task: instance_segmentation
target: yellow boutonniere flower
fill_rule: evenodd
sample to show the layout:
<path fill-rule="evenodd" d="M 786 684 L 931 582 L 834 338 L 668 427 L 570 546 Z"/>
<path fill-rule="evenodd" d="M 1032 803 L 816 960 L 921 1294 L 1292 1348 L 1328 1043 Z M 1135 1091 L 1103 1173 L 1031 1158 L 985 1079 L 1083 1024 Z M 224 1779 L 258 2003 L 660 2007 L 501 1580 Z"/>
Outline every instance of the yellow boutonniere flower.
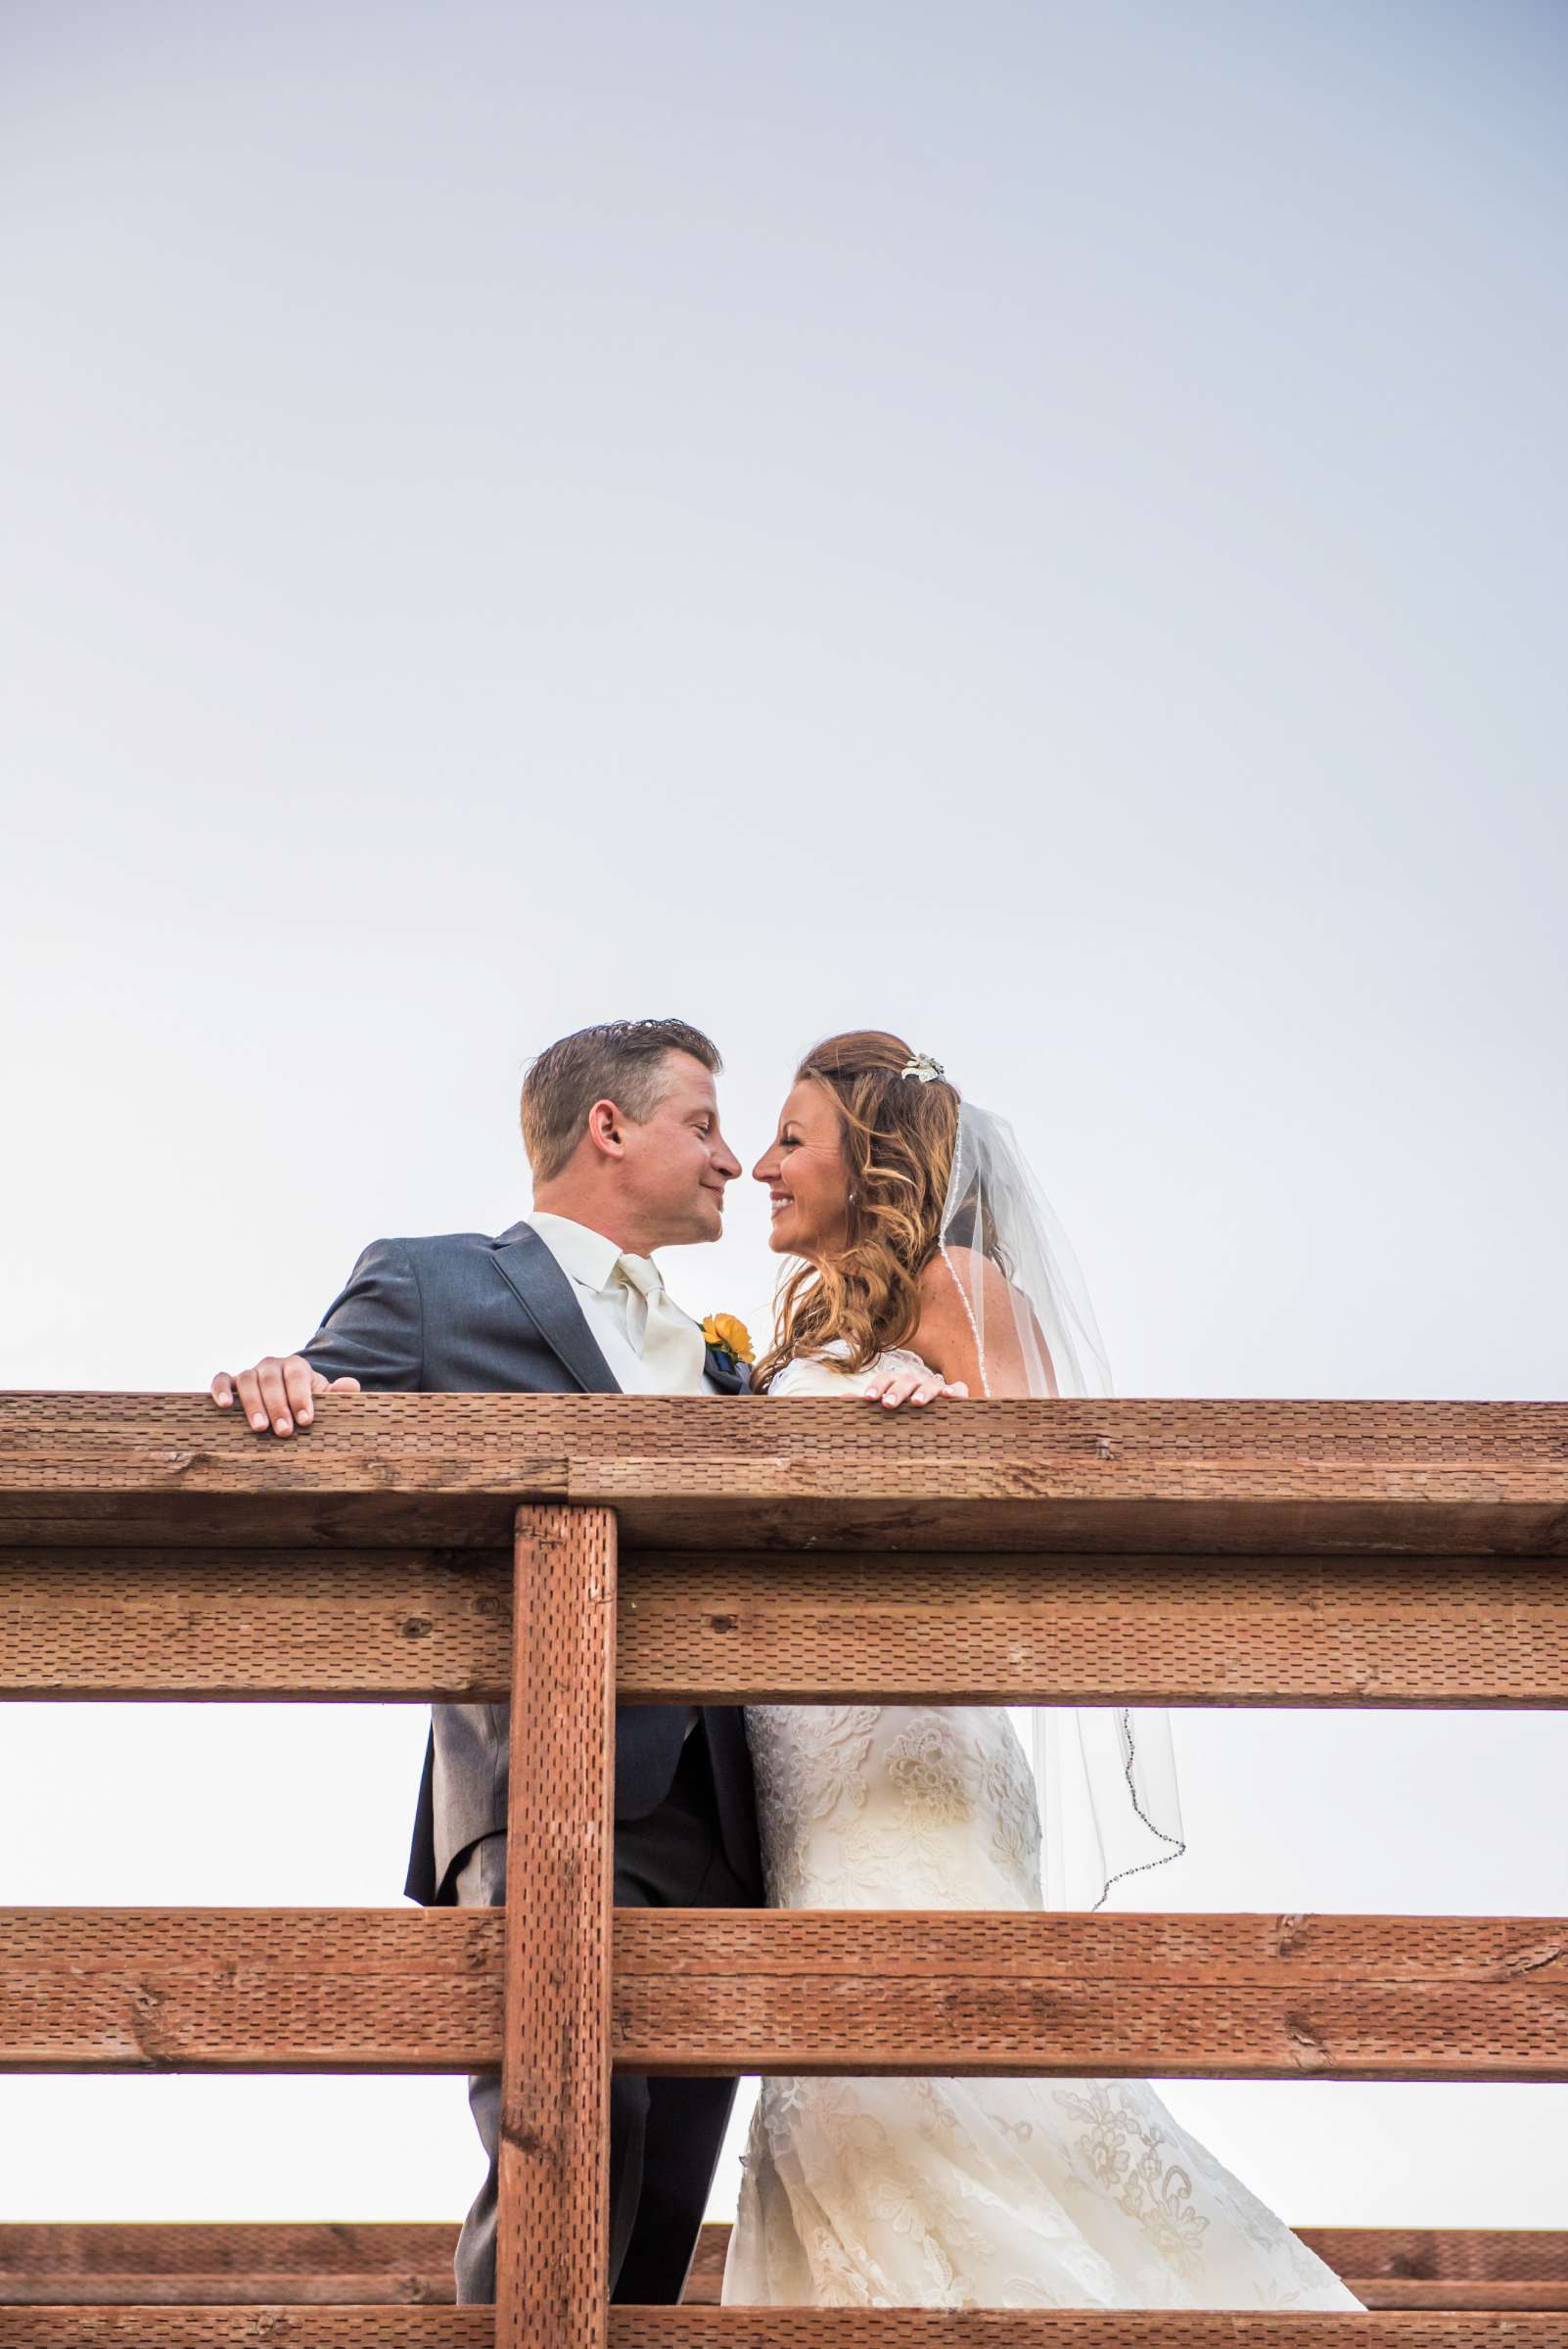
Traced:
<path fill-rule="evenodd" d="M 717 1313 L 706 1317 L 702 1325 L 702 1333 L 706 1345 L 730 1355 L 737 1362 L 750 1365 L 756 1360 L 754 1347 L 746 1326 L 738 1317 L 727 1313 Z"/>

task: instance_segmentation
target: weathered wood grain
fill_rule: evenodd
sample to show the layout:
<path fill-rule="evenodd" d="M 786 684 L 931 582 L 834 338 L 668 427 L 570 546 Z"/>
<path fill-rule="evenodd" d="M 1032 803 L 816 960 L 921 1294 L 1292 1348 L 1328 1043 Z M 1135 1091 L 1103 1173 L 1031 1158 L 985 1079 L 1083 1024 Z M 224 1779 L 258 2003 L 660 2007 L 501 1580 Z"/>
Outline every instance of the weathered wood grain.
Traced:
<path fill-rule="evenodd" d="M 72 2223 L 0 2224 L 0 2305 L 77 2303 L 104 2305 L 150 2303 L 161 2305 L 268 2303 L 441 2305 L 453 2302 L 456 2225 L 445 2223 Z"/>
<path fill-rule="evenodd" d="M 456 2225 L 448 2223 L 271 2223 L 243 2224 L 0 2224 L 0 2304 L 267 2302 L 440 2304 L 452 2299 Z M 1297 2232 L 1370 2307 L 1568 2307 L 1568 2234 L 1560 2231 L 1307 2229 Z M 705 2226 L 684 2294 L 688 2305 L 716 2305 L 730 2228 L 716 2223 Z"/>
<path fill-rule="evenodd" d="M 1568 2309 L 1568 2232 L 1541 2230 L 1303 2229 L 1295 2232 L 1340 2276 L 1368 2307 L 1445 2309 Z M 726 2224 L 705 2225 L 683 2297 L 688 2305 L 717 2305 L 730 2231 Z"/>
<path fill-rule="evenodd" d="M 0 2303 L 208 2299 L 292 2301 L 329 2297 L 361 2303 L 387 2301 L 436 2304 L 452 2298 L 457 2225 L 448 2222 L 0 2223 Z M 269 2292 L 257 2287 L 269 2280 L 277 2287 Z"/>
<path fill-rule="evenodd" d="M 623 1701 L 899 1703 L 911 1701 L 1504 1707 L 1568 1705 L 1568 1562 L 1430 1556 L 1360 1558 L 741 1552 L 719 1557 L 630 1551 L 622 1563 L 618 1679 Z M 100 1545 L 0 1549 L 0 1698 L 505 1700 L 511 1688 L 511 1556 L 486 1550 L 121 1548 Z"/>
<path fill-rule="evenodd" d="M 0 1909 L 0 2071 L 465 2071 L 496 2068 L 501 2057 L 503 1911 L 251 1910 Z"/>
<path fill-rule="evenodd" d="M 971 1402 L 895 1415 L 840 1401 L 428 1395 L 325 1397 L 314 1428 L 287 1442 L 258 1437 L 200 1396 L 11 1395 L 0 1400 L 0 1537 L 13 1543 L 123 1541 L 277 1545 L 504 1546 L 520 1499 L 616 1506 L 624 1543 L 650 1547 L 996 1549 L 1317 1552 L 1369 1550 L 1562 1555 L 1568 1552 L 1568 1404 L 1260 1401 Z"/>
<path fill-rule="evenodd" d="M 1005 1702 L 1505 1707 L 1568 1705 L 1568 1561 L 1452 1558 L 1072 1555 L 734 1553 L 709 1558 L 632 1550 L 623 1563 L 618 1676 L 623 1700 L 776 1703 Z"/>
<path fill-rule="evenodd" d="M 902 2309 L 765 2309 L 682 2307 L 675 2309 L 611 2309 L 610 2349 L 1566 2349 L 1568 2321 L 1549 2313 L 1402 2313 L 1107 2312 L 1040 2310 L 942 2312 Z"/>
<path fill-rule="evenodd" d="M 445 2278 L 400 2269 L 365 2269 L 352 2273 L 283 2271 L 262 2267 L 250 2271 L 193 2269 L 173 2277 L 132 2271 L 78 2277 L 0 2274 L 0 2310 L 8 2306 L 56 2306 L 69 2294 L 69 2305 L 90 2307 L 148 2305 L 169 2308 L 301 2305 L 325 2307 L 390 2306 L 430 2307 L 450 2306 L 455 2300 L 451 2248 L 447 2249 Z"/>
<path fill-rule="evenodd" d="M 1568 1920 L 1409 1917 L 694 1911 L 618 1914 L 613 2033 L 617 2062 L 646 2072 L 1084 2074 L 1105 2076 L 1524 2080 L 1568 2079 Z"/>
<path fill-rule="evenodd" d="M 486 1550 L 149 1548 L 99 1544 L 0 1549 L 0 1699 L 416 1699 L 505 1702 L 511 1690 L 512 1553 Z"/>
<path fill-rule="evenodd" d="M 1308 2228 L 1298 2230 L 1315 2252 L 1340 2275 L 1376 2283 L 1422 2283 L 1437 2288 L 1448 2282 L 1536 2282 L 1568 2289 L 1568 2231 L 1542 2229 Z"/>
<path fill-rule="evenodd" d="M 604 2349 L 609 2243 L 609 2120 L 616 1573 L 616 1523 L 609 1510 L 525 1507 L 518 1512 L 516 1530 L 515 1635 L 508 1819 L 501 2133 L 496 2243 L 496 2349 Z"/>
<path fill-rule="evenodd" d="M 1457 2280 L 1450 2281 L 1430 2281 L 1347 2278 L 1347 2285 L 1367 2308 L 1417 2311 L 1568 2311 L 1568 2280 L 1559 2282 Z"/>
<path fill-rule="evenodd" d="M 1265 2314 L 1217 2312 L 963 2311 L 702 2308 L 647 2309 L 622 2306 L 608 2311 L 608 2349 L 1566 2349 L 1568 2325 L 1552 2314 Z M 0 2313 L 0 2349 L 489 2349 L 495 2312 L 485 2308 L 441 2309 L 314 2308 L 285 2307 L 218 2309 L 44 2307 Z"/>
<path fill-rule="evenodd" d="M 616 2063 L 643 2072 L 875 2072 L 1283 2078 L 1560 2080 L 1568 2077 L 1568 1922 L 1548 1919 L 628 1911 L 615 1912 L 611 2047 Z M 15 2070 L 493 2070 L 501 2059 L 501 1911 L 0 1911 L 0 2068 Z"/>
<path fill-rule="evenodd" d="M 43 2305 L 0 2310 L 0 2349 L 489 2349 L 494 2337 L 494 2310 L 487 2307 L 306 2306 L 301 2304 L 170 2307 L 140 2304 L 127 2306 Z"/>

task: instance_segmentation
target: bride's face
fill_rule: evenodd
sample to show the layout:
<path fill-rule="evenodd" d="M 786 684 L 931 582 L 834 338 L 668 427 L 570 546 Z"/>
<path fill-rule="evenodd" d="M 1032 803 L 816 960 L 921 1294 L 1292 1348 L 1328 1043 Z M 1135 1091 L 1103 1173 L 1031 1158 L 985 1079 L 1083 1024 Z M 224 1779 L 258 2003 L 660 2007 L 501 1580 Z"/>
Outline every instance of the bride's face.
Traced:
<path fill-rule="evenodd" d="M 842 1151 L 842 1128 L 837 1108 L 827 1088 L 808 1078 L 795 1084 L 783 1105 L 774 1140 L 754 1169 L 754 1178 L 767 1186 L 771 1213 L 770 1247 L 775 1252 L 819 1261 L 841 1252 L 848 1242 L 849 1177 Z"/>

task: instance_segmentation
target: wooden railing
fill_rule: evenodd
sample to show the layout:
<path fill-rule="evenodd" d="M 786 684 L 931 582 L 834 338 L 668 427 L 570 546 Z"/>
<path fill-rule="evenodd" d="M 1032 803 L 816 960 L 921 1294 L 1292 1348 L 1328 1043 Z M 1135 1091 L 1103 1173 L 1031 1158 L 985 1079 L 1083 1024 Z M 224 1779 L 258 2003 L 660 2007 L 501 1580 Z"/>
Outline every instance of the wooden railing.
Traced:
<path fill-rule="evenodd" d="M 976 1404 L 894 1418 L 841 1405 L 456 1397 L 327 1399 L 307 1439 L 262 1442 L 196 1399 L 30 1395 L 0 1400 L 0 1697 L 514 1698 L 508 1902 L 504 1911 L 0 1911 L 0 2064 L 19 2070 L 502 2070 L 504 2115 L 496 2309 L 440 2306 L 440 2230 L 0 2228 L 0 2349 L 110 2344 L 504 2345 L 542 2349 L 1063 2344 L 1568 2344 L 1568 2237 L 1306 2230 L 1371 2309 L 1349 2315 L 724 2310 L 694 2298 L 676 2309 L 604 2308 L 608 2070 L 1551 2080 L 1568 2079 L 1568 1921 L 1542 1918 L 611 1911 L 612 1702 L 624 1699 L 1524 1706 L 1568 1704 L 1568 1406 L 1256 1403 Z"/>

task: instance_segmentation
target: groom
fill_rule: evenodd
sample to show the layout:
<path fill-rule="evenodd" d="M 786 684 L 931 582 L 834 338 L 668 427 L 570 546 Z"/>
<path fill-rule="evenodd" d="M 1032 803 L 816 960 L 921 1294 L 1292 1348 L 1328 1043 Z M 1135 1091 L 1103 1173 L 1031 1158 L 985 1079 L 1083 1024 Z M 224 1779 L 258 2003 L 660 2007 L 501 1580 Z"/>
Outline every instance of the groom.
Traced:
<path fill-rule="evenodd" d="M 254 1429 L 285 1436 L 311 1423 L 313 1395 L 332 1388 L 460 1392 L 744 1394 L 746 1374 L 668 1299 L 652 1251 L 720 1237 L 726 1186 L 741 1171 L 720 1132 L 715 1085 L 720 1056 L 705 1035 L 677 1020 L 645 1020 L 591 1027 L 555 1042 L 529 1067 L 521 1101 L 523 1135 L 534 1181 L 533 1212 L 496 1238 L 471 1234 L 373 1241 L 303 1353 L 211 1381 L 219 1406 L 242 1405 Z M 751 1764 L 738 1709 L 635 1706 L 617 1711 L 615 1897 L 619 1906 L 753 1906 L 763 1898 Z M 616 2076 L 612 2079 L 610 2291 L 616 2300 L 670 2304 L 680 2298 L 734 2093 L 733 2080 Z M 504 1905 L 509 1742 L 507 1706 L 436 1706 L 405 1890 L 423 1905 Z M 490 2167 L 458 2241 L 457 2300 L 493 2301 L 500 2080 L 485 2074 L 470 2081 L 470 2101 Z"/>

